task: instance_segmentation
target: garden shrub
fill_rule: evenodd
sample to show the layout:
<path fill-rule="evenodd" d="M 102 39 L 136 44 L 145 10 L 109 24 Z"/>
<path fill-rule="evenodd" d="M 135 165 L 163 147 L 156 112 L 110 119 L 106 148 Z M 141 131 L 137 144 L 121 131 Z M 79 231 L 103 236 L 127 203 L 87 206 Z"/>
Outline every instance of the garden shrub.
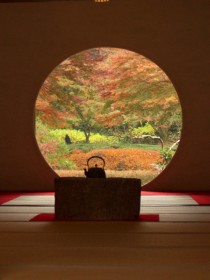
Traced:
<path fill-rule="evenodd" d="M 163 159 L 163 164 L 167 165 L 171 160 L 173 156 L 173 151 L 172 151 L 168 149 L 163 149 L 160 154 L 161 154 L 161 158 Z"/>
<path fill-rule="evenodd" d="M 112 136 L 108 136 L 102 135 L 98 133 L 94 133 L 96 134 L 91 134 L 90 139 L 90 143 L 100 144 L 101 143 L 114 144 L 119 142 L 117 137 Z"/>
<path fill-rule="evenodd" d="M 137 128 L 135 128 L 131 131 L 131 135 L 134 137 L 141 137 L 143 135 L 149 135 L 154 136 L 155 134 L 155 130 L 152 126 L 152 125 L 147 122 L 144 126 L 141 126 Z"/>

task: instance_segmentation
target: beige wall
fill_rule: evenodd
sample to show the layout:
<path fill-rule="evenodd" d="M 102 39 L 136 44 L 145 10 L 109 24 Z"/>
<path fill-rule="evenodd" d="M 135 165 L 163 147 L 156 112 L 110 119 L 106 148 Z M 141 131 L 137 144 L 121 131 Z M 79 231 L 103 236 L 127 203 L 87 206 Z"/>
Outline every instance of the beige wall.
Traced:
<path fill-rule="evenodd" d="M 42 83 L 53 68 L 70 55 L 89 48 L 103 46 L 124 48 L 135 51 L 147 57 L 156 63 L 165 71 L 172 81 L 179 95 L 183 110 L 183 128 L 182 139 L 178 150 L 172 162 L 160 176 L 144 187 L 151 190 L 182 191 L 205 190 L 210 191 L 209 177 L 210 155 L 209 142 L 210 138 L 209 73 L 207 69 L 209 65 L 209 18 L 210 4 L 209 0 L 113 0 L 107 4 L 97 4 L 92 1 L 70 1 L 64 2 L 0 4 L 0 134 L 0 190 L 14 191 L 19 190 L 53 190 L 53 181 L 56 175 L 45 162 L 37 146 L 34 133 L 34 106 L 37 94 Z"/>

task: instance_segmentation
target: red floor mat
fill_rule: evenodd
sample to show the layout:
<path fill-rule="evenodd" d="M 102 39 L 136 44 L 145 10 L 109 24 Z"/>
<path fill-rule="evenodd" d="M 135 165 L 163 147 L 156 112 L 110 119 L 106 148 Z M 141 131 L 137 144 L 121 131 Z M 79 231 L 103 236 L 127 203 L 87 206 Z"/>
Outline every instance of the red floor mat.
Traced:
<path fill-rule="evenodd" d="M 20 196 L 21 195 L 23 194 L 21 193 L 22 194 L 17 193 L 0 193 L 0 205 L 2 205 L 2 204 L 14 199 Z"/>
<path fill-rule="evenodd" d="M 189 194 L 193 200 L 194 199 L 199 205 L 210 205 L 210 195 L 209 193 L 207 194 Z"/>
<path fill-rule="evenodd" d="M 55 220 L 55 216 L 54 214 L 50 214 L 42 213 L 37 215 L 29 221 L 57 221 Z M 159 222 L 159 214 L 140 214 L 139 219 L 139 221 L 146 222 Z"/>

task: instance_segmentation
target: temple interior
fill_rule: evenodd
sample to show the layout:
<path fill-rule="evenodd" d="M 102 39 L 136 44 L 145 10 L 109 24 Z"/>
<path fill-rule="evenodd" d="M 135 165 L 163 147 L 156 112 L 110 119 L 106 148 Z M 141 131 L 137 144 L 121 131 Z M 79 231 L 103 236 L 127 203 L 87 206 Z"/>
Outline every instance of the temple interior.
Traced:
<path fill-rule="evenodd" d="M 18 0 L 14 1 L 0 1 L 0 60 L 1 68 L 0 121 L 1 127 L 0 146 L 1 150 L 0 167 L 0 279 L 10 279 L 125 279 L 210 279 L 210 198 L 209 167 L 210 149 L 208 148 L 210 136 L 209 95 L 210 90 L 209 77 L 209 50 L 210 2 L 206 0 L 187 0 L 183 1 L 171 0 L 114 0 L 104 1 L 82 0 Z M 178 94 L 182 108 L 183 124 L 180 144 L 175 156 L 167 168 L 157 178 L 142 187 L 140 217 L 139 221 L 57 221 L 53 220 L 54 202 L 54 182 L 58 175 L 53 171 L 42 157 L 36 141 L 34 127 L 34 114 L 36 98 L 42 84 L 53 68 L 70 56 L 81 51 L 97 47 L 112 47 L 130 50 L 141 54 L 150 59 L 163 69 L 171 80 Z"/>

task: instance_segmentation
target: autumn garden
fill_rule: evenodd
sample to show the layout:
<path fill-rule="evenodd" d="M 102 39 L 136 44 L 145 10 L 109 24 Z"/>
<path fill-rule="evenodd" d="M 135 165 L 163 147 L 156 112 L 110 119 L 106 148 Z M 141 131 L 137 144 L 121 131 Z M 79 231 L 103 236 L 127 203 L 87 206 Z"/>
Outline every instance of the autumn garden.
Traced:
<path fill-rule="evenodd" d="M 167 76 L 157 65 L 141 55 L 124 49 L 108 48 L 94 48 L 76 54 L 66 59 L 53 70 L 44 82 L 37 98 L 35 110 L 36 116 L 36 139 L 41 152 L 44 157 L 53 170 L 61 176 L 84 176 L 84 169 L 87 165 L 87 159 L 94 155 L 103 157 L 106 163 L 105 168 L 107 177 L 136 177 L 142 179 L 142 185 L 152 180 L 165 168 L 172 158 L 178 146 L 180 138 L 182 123 L 181 109 L 178 97 L 173 85 Z M 97 163 L 100 168 L 100 159 Z"/>

